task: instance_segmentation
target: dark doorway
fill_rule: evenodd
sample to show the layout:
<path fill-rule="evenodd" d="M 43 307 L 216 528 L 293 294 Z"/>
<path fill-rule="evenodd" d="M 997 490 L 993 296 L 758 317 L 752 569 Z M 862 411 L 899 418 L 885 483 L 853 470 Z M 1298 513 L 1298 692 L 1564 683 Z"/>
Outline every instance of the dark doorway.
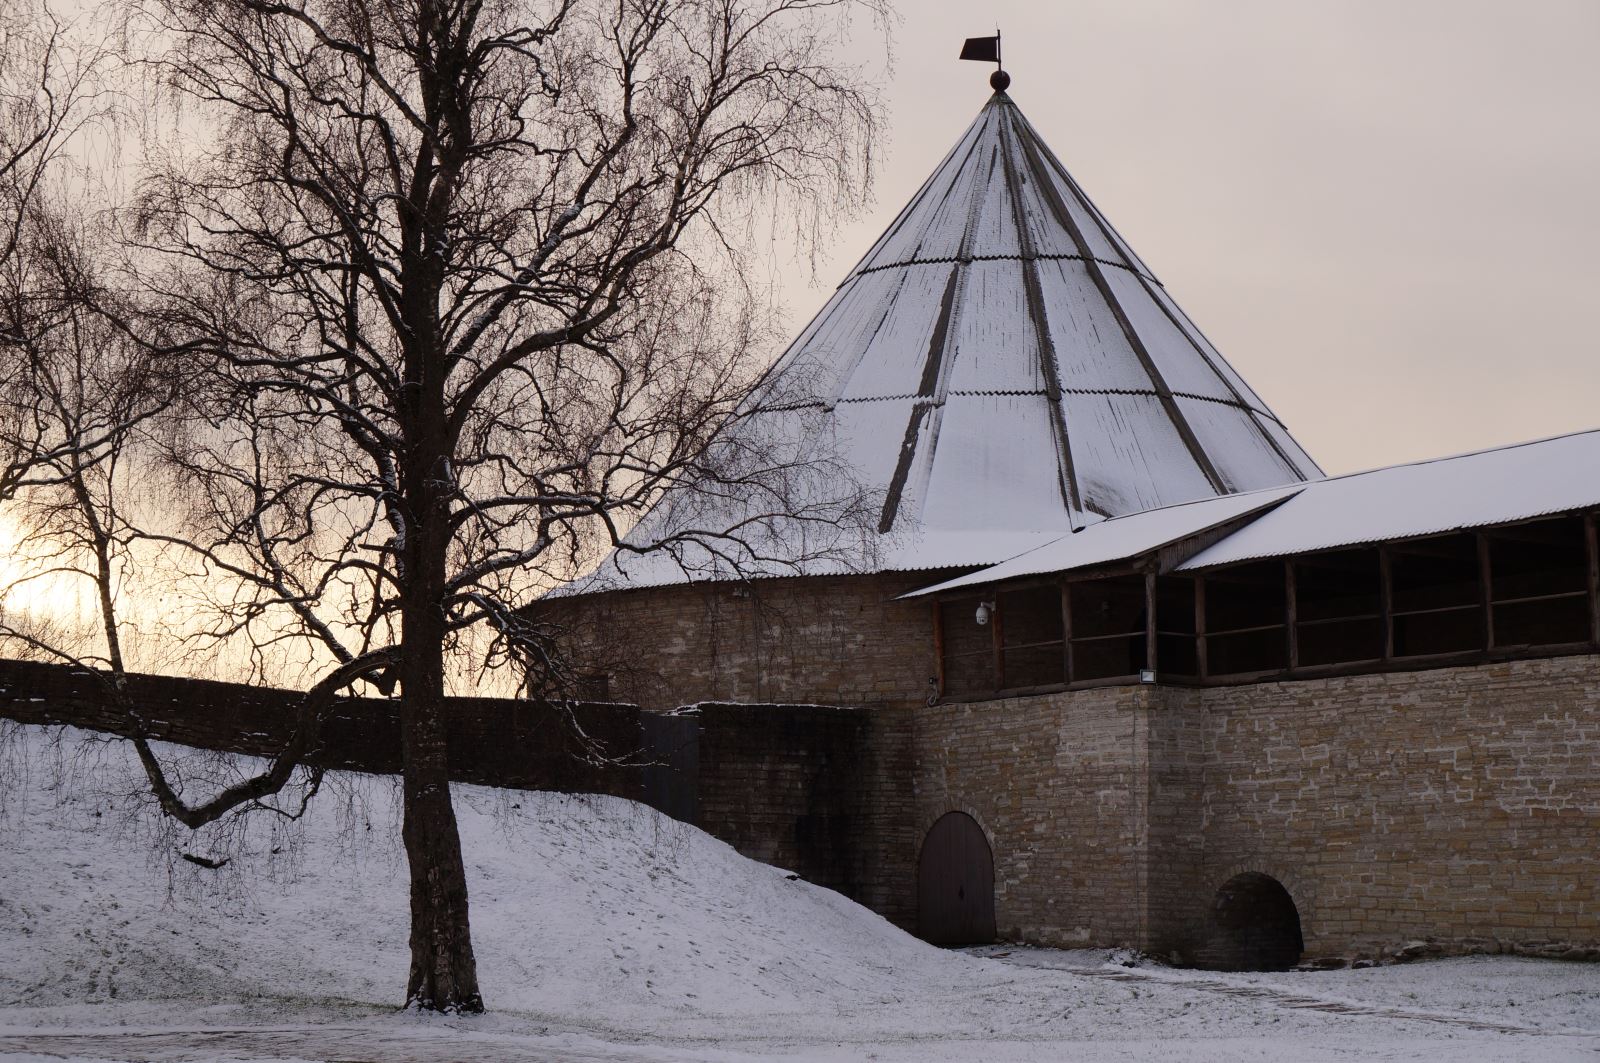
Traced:
<path fill-rule="evenodd" d="M 943 946 L 959 946 L 991 943 L 996 939 L 993 856 L 984 833 L 975 820 L 962 812 L 949 812 L 932 826 L 923 844 L 918 869 L 919 935 L 930 943 Z"/>
<path fill-rule="evenodd" d="M 1292 898 L 1278 881 L 1264 873 L 1248 872 L 1230 878 L 1218 891 L 1212 903 L 1210 937 L 1197 956 L 1198 966 L 1209 969 L 1232 971 L 1280 971 L 1295 966 L 1304 950 L 1298 911 Z"/>

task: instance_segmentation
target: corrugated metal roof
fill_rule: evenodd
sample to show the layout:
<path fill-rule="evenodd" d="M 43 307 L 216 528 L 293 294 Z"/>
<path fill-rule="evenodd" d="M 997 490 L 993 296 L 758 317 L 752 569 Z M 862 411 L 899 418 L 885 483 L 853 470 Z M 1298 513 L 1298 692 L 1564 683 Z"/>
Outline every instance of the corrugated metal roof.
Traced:
<path fill-rule="evenodd" d="M 766 392 L 793 396 L 864 487 L 881 498 L 878 525 L 884 541 L 872 569 L 917 569 L 944 563 L 944 533 L 959 533 L 967 563 L 992 563 L 1014 554 L 1017 534 L 1042 542 L 1109 517 L 1303 480 L 1321 473 L 1262 402 L 1224 362 L 1080 189 L 1006 94 L 996 92 L 951 152 L 773 369 Z M 654 563 L 634 556 L 605 583 L 633 586 L 680 581 L 685 569 L 719 570 L 710 555 L 698 559 L 689 552 Z M 662 538 L 668 508 L 647 516 L 630 539 Z M 767 548 L 779 557 L 786 533 L 774 526 Z"/>
<path fill-rule="evenodd" d="M 1237 563 L 1511 523 L 1556 514 L 1600 508 L 1600 434 L 1597 430 L 1173 506 L 1110 519 L 1015 556 L 999 564 L 907 594 L 909 598 L 1029 576 L 1069 571 L 1136 558 L 1246 517 L 1249 523 L 1175 567 L 1179 571 L 1196 571 Z"/>
<path fill-rule="evenodd" d="M 1526 520 L 1548 515 L 1600 507 L 1600 431 L 1595 430 L 1411 464 L 1388 467 L 1309 483 L 1287 502 L 1178 566 L 1182 570 L 1191 571 L 1249 560 L 1416 537 Z"/>
<path fill-rule="evenodd" d="M 1274 506 L 1305 488 L 1301 484 L 1215 498 L 1109 519 L 1058 539 L 989 568 L 903 595 L 909 598 L 1029 576 L 1055 573 L 1118 562 L 1138 557 Z"/>

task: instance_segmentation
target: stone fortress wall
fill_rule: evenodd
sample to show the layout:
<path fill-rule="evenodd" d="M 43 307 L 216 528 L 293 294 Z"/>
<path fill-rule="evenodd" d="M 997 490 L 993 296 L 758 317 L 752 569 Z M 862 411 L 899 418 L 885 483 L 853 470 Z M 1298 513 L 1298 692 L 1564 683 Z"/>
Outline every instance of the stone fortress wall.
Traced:
<path fill-rule="evenodd" d="M 1600 658 L 1579 656 L 1504 664 L 1215 688 L 1119 687 L 939 707 L 918 713 L 915 730 L 919 822 L 926 827 L 947 810 L 967 811 L 985 829 L 995 856 L 997 922 L 1002 937 L 1054 945 L 1129 944 L 1157 953 L 1192 954 L 1203 945 L 1210 902 L 1224 883 L 1242 872 L 1261 872 L 1284 884 L 1299 911 L 1307 957 L 1380 956 L 1397 951 L 1514 951 L 1600 958 Z"/>
<path fill-rule="evenodd" d="M 579 601 L 575 613 L 627 634 L 631 659 L 662 661 L 664 704 L 710 689 L 720 697 L 859 706 L 867 710 L 861 771 L 873 780 L 854 819 L 872 852 L 857 855 L 857 897 L 906 927 L 914 927 L 918 846 L 941 814 L 964 811 L 981 825 L 994 856 L 997 929 L 1003 938 L 1054 945 L 1131 945 L 1158 954 L 1203 952 L 1219 888 L 1239 874 L 1254 872 L 1281 882 L 1298 910 L 1308 959 L 1478 950 L 1600 957 L 1600 659 L 1592 654 L 1411 671 L 1210 687 L 1118 686 L 929 706 L 924 695 L 934 666 L 930 603 L 893 601 L 893 596 L 931 581 L 921 575 L 771 581 L 621 592 Z M 639 679 L 617 674 L 625 695 L 647 695 Z"/>
<path fill-rule="evenodd" d="M 619 762 L 605 766 L 577 758 L 559 711 L 538 702 L 454 699 L 450 755 L 454 778 L 491 785 L 614 793 L 648 801 L 757 857 L 844 892 L 910 930 L 918 926 L 917 872 L 924 839 L 940 816 L 961 811 L 979 825 L 993 855 L 996 928 L 1002 938 L 1054 945 L 1121 945 L 1192 958 L 1205 952 L 1220 889 L 1243 873 L 1270 876 L 1293 898 L 1308 958 L 1478 951 L 1600 957 L 1600 656 L 1588 654 L 1416 671 L 1213 687 L 1115 686 L 929 706 L 925 690 L 933 665 L 931 606 L 892 600 L 921 578 L 858 577 L 833 580 L 634 591 L 564 603 L 556 611 L 591 657 L 615 696 L 644 702 L 578 705 L 584 731 L 602 738 Z M 294 693 L 159 677 L 132 677 L 126 693 L 159 738 L 262 756 L 282 744 Z M 0 716 L 127 732 L 95 678 L 55 666 L 0 662 Z M 399 765 L 394 703 L 351 698 L 330 719 L 318 757 L 326 766 L 393 772 Z M 629 662 L 666 661 L 649 675 Z M 678 707 L 713 690 L 720 700 Z"/>

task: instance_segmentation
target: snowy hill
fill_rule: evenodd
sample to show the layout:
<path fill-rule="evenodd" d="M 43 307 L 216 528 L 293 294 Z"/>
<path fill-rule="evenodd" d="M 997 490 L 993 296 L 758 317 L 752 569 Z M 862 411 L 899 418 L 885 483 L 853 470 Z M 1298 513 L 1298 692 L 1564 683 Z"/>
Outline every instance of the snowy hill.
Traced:
<path fill-rule="evenodd" d="M 9 962 L 0 965 L 0 999 L 43 1007 L 177 996 L 222 1004 L 264 992 L 388 1008 L 401 1000 L 408 957 L 406 871 L 398 836 L 398 800 L 391 779 L 339 774 L 295 824 L 260 812 L 195 837 L 163 830 L 141 790 L 137 764 L 125 743 L 98 742 L 70 729 L 54 744 L 30 727 L 8 757 L 0 819 L 8 857 L 0 867 L 0 903 Z M 839 895 L 740 856 L 723 842 L 620 798 L 500 791 L 461 785 L 456 790 L 463 844 L 468 855 L 474 935 L 489 1008 L 582 1014 L 603 1000 L 608 1017 L 624 1026 L 693 1016 L 780 1012 L 880 1000 L 889 981 L 920 991 L 954 987 L 974 961 L 927 946 Z M 217 871 L 174 858 L 181 852 L 233 858 Z"/>

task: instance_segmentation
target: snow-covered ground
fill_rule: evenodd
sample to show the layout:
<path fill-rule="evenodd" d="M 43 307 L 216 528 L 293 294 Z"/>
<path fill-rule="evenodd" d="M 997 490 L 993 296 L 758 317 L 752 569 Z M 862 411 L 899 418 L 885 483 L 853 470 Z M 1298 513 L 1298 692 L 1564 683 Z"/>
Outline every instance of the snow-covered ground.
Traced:
<path fill-rule="evenodd" d="M 138 784 L 137 765 L 123 744 L 0 723 L 0 1059 L 598 1060 L 1162 1060 L 1600 1060 L 1600 967 L 1508 958 L 1468 958 L 1358 971 L 1228 976 L 1114 962 L 1107 954 L 998 947 L 969 954 L 934 950 L 838 895 L 739 856 L 722 843 L 626 800 L 456 788 L 470 879 L 475 938 L 489 1015 L 446 1019 L 395 1013 L 406 969 L 406 880 L 390 780 L 333 776 L 302 821 L 260 815 L 197 838 L 163 829 Z M 175 859 L 177 851 L 232 858 L 218 871 Z"/>

